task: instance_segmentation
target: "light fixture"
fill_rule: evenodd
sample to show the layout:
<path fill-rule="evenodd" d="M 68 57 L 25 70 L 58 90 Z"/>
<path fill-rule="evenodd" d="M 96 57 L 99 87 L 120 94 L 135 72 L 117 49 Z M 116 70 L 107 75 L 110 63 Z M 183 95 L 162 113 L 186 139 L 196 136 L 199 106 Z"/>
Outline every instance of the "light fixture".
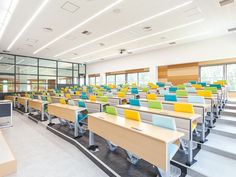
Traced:
<path fill-rule="evenodd" d="M 2 26 L 0 32 L 0 41 L 2 37 L 9 22 L 12 16 L 12 15 L 14 12 L 16 8 L 19 1 L 20 0 L 11 0 L 11 2 L 8 9 L 4 11 L 6 12 L 5 13 L 2 23 L 1 21 Z"/>
<path fill-rule="evenodd" d="M 27 22 L 21 30 L 14 39 L 8 47 L 7 50 L 10 50 L 15 43 L 20 37 L 24 32 L 30 25 L 33 21 L 38 15 L 45 6 L 49 1 L 50 0 L 44 0 L 43 2 L 36 11 L 33 15 Z"/>
<path fill-rule="evenodd" d="M 152 16 L 139 21 L 132 24 L 119 29 L 105 35 L 99 37 L 95 39 L 82 44 L 67 50 L 60 53 L 54 56 L 54 57 L 58 57 L 64 54 L 72 51 L 76 49 L 80 48 L 97 41 L 110 36 L 119 32 L 123 31 L 132 27 L 140 24 L 153 19 L 164 15 L 169 13 L 173 11 L 186 6 L 192 3 L 194 1 L 190 0 L 192 1 L 188 1 L 182 4 L 178 5 L 174 7 L 164 11 L 156 14 Z"/>
<path fill-rule="evenodd" d="M 147 46 L 134 49 L 129 49 L 129 52 L 133 53 L 138 51 L 141 50 L 142 50 L 158 46 L 171 43 L 171 42 L 175 41 L 179 41 L 192 38 L 201 36 L 205 35 L 209 33 L 207 30 L 206 32 L 194 34 L 195 35 L 191 35 L 179 38 L 168 41 L 162 42 L 156 44 L 150 45 Z M 92 62 L 93 62 L 100 59 L 101 58 L 105 58 L 103 59 L 114 57 L 121 56 L 118 54 L 113 55 L 115 54 L 111 55 L 110 55 L 102 57 L 97 58 L 87 61 L 87 63 Z M 84 62 L 83 60 L 82 62 Z"/>
<path fill-rule="evenodd" d="M 77 29 L 89 22 L 100 15 L 112 8 L 124 0 L 117 0 L 117 1 L 111 4 L 102 10 L 98 12 L 92 16 L 85 20 L 81 23 L 75 26 L 59 36 L 48 43 L 40 48 L 33 52 L 33 54 L 36 54 L 42 50 L 50 45 L 51 45 L 60 39 L 64 37 L 72 32 Z"/>
<path fill-rule="evenodd" d="M 90 53 L 85 54 L 77 57 L 72 58 L 72 60 L 81 58 L 92 54 L 104 51 L 110 49 L 123 45 L 127 44 L 141 40 L 152 37 L 158 35 L 168 32 L 183 28 L 199 23 L 203 21 L 205 19 L 201 19 L 188 23 L 174 27 L 168 29 L 155 33 L 140 37 L 140 38 L 135 39 L 121 43 L 115 45 L 102 49 L 94 51 Z"/>

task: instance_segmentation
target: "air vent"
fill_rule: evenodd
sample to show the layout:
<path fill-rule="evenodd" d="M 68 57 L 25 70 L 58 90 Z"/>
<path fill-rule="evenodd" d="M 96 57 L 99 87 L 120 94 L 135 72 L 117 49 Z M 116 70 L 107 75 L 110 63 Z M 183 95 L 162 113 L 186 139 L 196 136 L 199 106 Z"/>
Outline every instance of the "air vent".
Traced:
<path fill-rule="evenodd" d="M 113 13 L 118 14 L 122 13 L 121 12 L 121 10 L 117 8 L 113 10 Z"/>
<path fill-rule="evenodd" d="M 65 2 L 61 7 L 62 9 L 68 12 L 73 13 L 77 11 L 80 7 L 77 5 L 69 1 Z"/>
<path fill-rule="evenodd" d="M 234 2 L 234 0 L 220 0 L 220 3 L 219 1 L 220 6 L 224 6 L 230 4 Z"/>
<path fill-rule="evenodd" d="M 93 32 L 91 32 L 86 30 L 82 32 L 82 34 L 89 35 Z"/>
<path fill-rule="evenodd" d="M 42 29 L 46 32 L 53 32 L 53 29 L 48 27 L 46 27 Z"/>
<path fill-rule="evenodd" d="M 11 51 L 5 50 L 2 51 L 5 53 L 9 53 Z"/>
<path fill-rule="evenodd" d="M 149 26 L 146 26 L 142 28 L 144 29 L 142 30 L 147 31 L 151 31 L 153 29 Z"/>
<path fill-rule="evenodd" d="M 102 47 L 106 45 L 103 43 L 99 43 L 99 47 L 100 46 Z"/>
<path fill-rule="evenodd" d="M 228 32 L 231 32 L 236 31 L 236 27 L 228 29 Z"/>
<path fill-rule="evenodd" d="M 170 42 L 169 45 L 175 45 L 177 43 L 175 42 Z"/>
<path fill-rule="evenodd" d="M 72 53 L 72 55 L 77 56 L 79 55 L 76 53 Z"/>

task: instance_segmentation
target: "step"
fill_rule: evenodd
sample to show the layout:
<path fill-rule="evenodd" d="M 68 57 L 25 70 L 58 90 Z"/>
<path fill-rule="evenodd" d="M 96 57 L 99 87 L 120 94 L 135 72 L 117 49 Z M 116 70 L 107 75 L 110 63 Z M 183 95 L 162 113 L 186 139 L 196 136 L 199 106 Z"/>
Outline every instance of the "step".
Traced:
<path fill-rule="evenodd" d="M 218 122 L 217 123 L 216 121 L 215 126 L 211 131 L 212 133 L 220 135 L 225 136 L 236 139 L 236 127 L 235 125 L 231 125 Z"/>
<path fill-rule="evenodd" d="M 236 110 L 232 109 L 226 109 L 228 108 L 224 109 L 221 113 L 221 115 L 231 116 L 235 116 L 236 118 Z"/>
<path fill-rule="evenodd" d="M 226 116 L 225 115 L 221 116 L 218 120 L 217 118 L 217 122 L 225 124 L 234 125 L 236 126 L 236 117 L 232 116 Z"/>
<path fill-rule="evenodd" d="M 227 102 L 227 104 L 236 104 L 236 99 L 229 99 Z"/>
<path fill-rule="evenodd" d="M 206 150 L 210 152 L 215 153 L 222 156 L 230 158 L 236 160 L 236 139 L 235 139 L 220 135 L 211 133 L 207 137 L 208 139 L 209 140 L 202 145 L 202 149 Z"/>
<path fill-rule="evenodd" d="M 236 104 L 228 104 L 228 102 L 225 106 L 225 109 L 231 109 L 236 110 Z"/>
<path fill-rule="evenodd" d="M 196 177 L 231 177 L 235 176 L 236 162 L 236 160 L 231 159 L 208 151 L 202 149 L 196 156 L 195 159 L 198 161 L 192 165 L 187 171 L 188 175 Z"/>

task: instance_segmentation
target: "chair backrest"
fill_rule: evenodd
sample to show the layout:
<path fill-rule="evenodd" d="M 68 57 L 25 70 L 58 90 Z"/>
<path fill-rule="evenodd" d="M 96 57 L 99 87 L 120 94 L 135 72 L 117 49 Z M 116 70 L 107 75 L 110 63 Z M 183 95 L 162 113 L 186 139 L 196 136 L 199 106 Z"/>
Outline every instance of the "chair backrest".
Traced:
<path fill-rule="evenodd" d="M 215 81 L 217 82 L 213 82 L 213 84 L 220 84 L 221 86 L 225 86 L 225 82 L 219 81 Z"/>
<path fill-rule="evenodd" d="M 101 96 L 100 99 L 101 102 L 108 102 L 108 97 L 106 96 Z"/>
<path fill-rule="evenodd" d="M 205 104 L 205 100 L 204 97 L 200 96 L 188 96 L 188 102 L 190 103 L 194 103 Z"/>
<path fill-rule="evenodd" d="M 171 94 L 167 95 L 164 95 L 164 100 L 167 101 L 172 101 L 176 102 L 177 100 L 177 99 L 176 95 L 172 95 Z"/>
<path fill-rule="evenodd" d="M 75 93 L 76 95 L 80 95 L 80 91 L 76 91 Z"/>
<path fill-rule="evenodd" d="M 84 101 L 78 101 L 78 107 L 86 108 L 86 105 Z"/>
<path fill-rule="evenodd" d="M 221 84 L 210 84 L 210 87 L 216 87 L 217 89 L 221 89 L 222 88 Z"/>
<path fill-rule="evenodd" d="M 150 100 L 152 101 L 148 101 L 148 108 L 161 109 L 163 108 L 162 103 L 158 101 L 156 101 Z"/>
<path fill-rule="evenodd" d="M 140 106 L 140 101 L 137 99 L 129 99 L 129 101 L 130 105 L 135 106 Z"/>
<path fill-rule="evenodd" d="M 177 90 L 176 92 L 176 96 L 179 97 L 184 96 L 188 96 L 188 92 L 184 90 Z"/>
<path fill-rule="evenodd" d="M 45 96 L 41 96 L 41 100 L 44 101 L 46 101 L 47 100 Z"/>
<path fill-rule="evenodd" d="M 185 90 L 189 93 L 195 93 L 196 92 L 196 88 L 192 87 L 186 87 Z"/>
<path fill-rule="evenodd" d="M 196 88 L 194 89 L 198 89 L 202 88 L 202 85 L 200 84 L 192 84 L 192 87 Z"/>
<path fill-rule="evenodd" d="M 89 100 L 92 101 L 96 101 L 96 96 L 94 95 L 90 95 Z"/>
<path fill-rule="evenodd" d="M 86 95 L 86 92 L 82 92 L 82 95 Z"/>
<path fill-rule="evenodd" d="M 188 81 L 192 84 L 196 84 L 198 82 L 194 81 Z"/>
<path fill-rule="evenodd" d="M 152 86 L 151 84 L 151 89 L 157 89 L 158 87 L 158 86 L 153 84 Z"/>
<path fill-rule="evenodd" d="M 97 93 L 98 96 L 103 96 L 103 92 L 99 91 Z"/>
<path fill-rule="evenodd" d="M 177 85 L 177 89 L 185 89 L 186 86 L 183 84 L 179 84 L 181 85 Z"/>
<path fill-rule="evenodd" d="M 136 88 L 131 88 L 131 94 L 138 94 L 138 89 Z"/>
<path fill-rule="evenodd" d="M 159 115 L 152 115 L 152 119 L 153 125 L 164 128 L 172 130 L 177 130 L 176 126 L 175 119 L 170 117 Z"/>
<path fill-rule="evenodd" d="M 68 104 L 74 106 L 75 105 L 74 100 L 68 100 Z"/>
<path fill-rule="evenodd" d="M 143 87 L 142 90 L 144 92 L 148 92 L 149 90 L 149 88 L 147 87 Z"/>
<path fill-rule="evenodd" d="M 203 87 L 204 87 L 208 84 L 205 82 L 198 82 L 198 84 L 199 84 Z"/>
<path fill-rule="evenodd" d="M 59 101 L 61 104 L 66 104 L 66 102 L 64 98 L 60 98 Z"/>
<path fill-rule="evenodd" d="M 169 87 L 169 92 L 176 92 L 177 88 L 178 87 Z"/>
<path fill-rule="evenodd" d="M 115 107 L 113 106 L 106 106 L 106 113 L 113 115 L 117 115 L 117 111 Z"/>
<path fill-rule="evenodd" d="M 208 97 L 212 97 L 212 92 L 208 90 L 201 90 L 197 91 L 197 93 L 198 96 Z"/>
<path fill-rule="evenodd" d="M 52 98 L 51 97 L 47 97 L 47 99 L 48 103 L 52 103 Z"/>
<path fill-rule="evenodd" d="M 189 113 L 193 113 L 194 115 L 194 109 L 192 104 L 188 103 L 174 103 L 174 111 L 179 112 Z"/>
<path fill-rule="evenodd" d="M 64 96 L 68 99 L 71 99 L 71 95 L 68 93 Z"/>
<path fill-rule="evenodd" d="M 156 100 L 157 99 L 157 95 L 153 93 L 149 94 L 146 94 L 147 101 L 148 100 Z"/>
<path fill-rule="evenodd" d="M 87 99 L 87 96 L 82 94 L 81 97 L 81 99 Z"/>
<path fill-rule="evenodd" d="M 158 82 L 155 84 L 159 86 L 157 87 L 164 87 L 165 85 L 165 84 L 161 82 Z"/>
<path fill-rule="evenodd" d="M 161 90 L 159 91 L 160 95 L 168 95 L 169 94 L 169 90 Z"/>
<path fill-rule="evenodd" d="M 217 87 L 205 87 L 204 90 L 208 90 L 212 92 L 213 93 L 217 93 L 218 91 Z"/>
<path fill-rule="evenodd" d="M 125 93 L 123 92 L 118 92 L 117 95 L 119 98 L 125 98 Z"/>
<path fill-rule="evenodd" d="M 125 109 L 124 112 L 124 116 L 127 120 L 128 119 L 134 120 L 140 122 L 141 120 L 139 112 L 131 110 Z"/>

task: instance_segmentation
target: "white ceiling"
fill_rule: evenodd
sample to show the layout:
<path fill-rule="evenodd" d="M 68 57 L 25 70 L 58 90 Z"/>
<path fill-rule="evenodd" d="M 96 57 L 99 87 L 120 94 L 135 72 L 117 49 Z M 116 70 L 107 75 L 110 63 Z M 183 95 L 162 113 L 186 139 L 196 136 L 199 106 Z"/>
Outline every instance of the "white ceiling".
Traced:
<path fill-rule="evenodd" d="M 172 46 L 168 43 L 174 42 L 177 45 L 198 40 L 229 34 L 228 29 L 236 27 L 236 2 L 221 7 L 218 0 L 191 0 L 173 0 L 124 0 L 55 42 L 39 51 L 39 49 L 75 26 L 83 22 L 110 5 L 119 0 L 50 0 L 34 20 L 22 34 L 12 47 L 10 53 L 69 61 L 78 62 L 93 62 L 98 61 L 102 58 L 107 59 L 115 58 L 120 55 L 120 49 L 124 49 L 135 54 L 149 50 Z M 19 0 L 18 4 L 7 26 L 0 43 L 0 51 L 6 50 L 20 31 L 37 10 L 44 0 Z M 6 2 L 11 0 L 1 0 L 0 5 L 0 14 L 3 14 L 6 9 Z M 131 25 L 162 12 L 167 13 L 145 21 L 137 25 Z M 120 31 L 103 38 L 103 36 L 118 30 Z M 91 35 L 82 34 L 83 31 L 90 31 Z M 151 27 L 150 31 L 142 29 L 145 27 Z M 52 28 L 51 32 L 43 28 Z M 185 4 L 185 6 L 178 8 L 175 7 Z M 126 51 L 123 55 L 127 55 Z M 175 10 L 169 11 L 174 8 Z M 129 26 L 129 28 L 123 28 Z"/>

